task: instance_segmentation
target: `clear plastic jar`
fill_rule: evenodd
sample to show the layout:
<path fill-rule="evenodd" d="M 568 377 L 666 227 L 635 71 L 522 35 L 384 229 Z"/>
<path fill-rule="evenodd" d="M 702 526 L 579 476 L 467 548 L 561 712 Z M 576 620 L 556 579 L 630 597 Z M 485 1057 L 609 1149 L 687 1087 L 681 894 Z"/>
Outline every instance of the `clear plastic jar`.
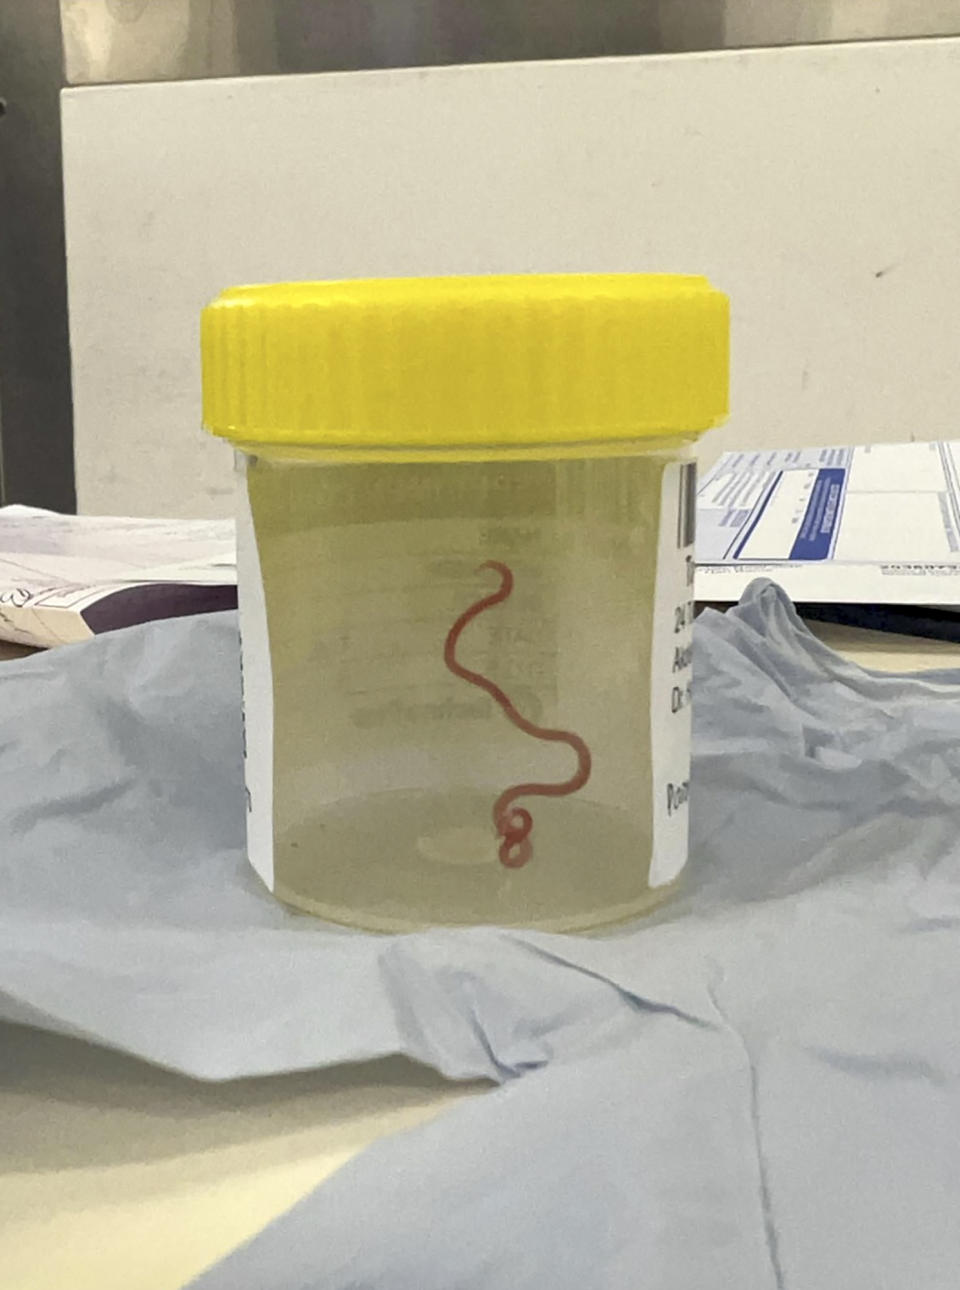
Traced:
<path fill-rule="evenodd" d="M 228 292 L 205 313 L 205 420 L 242 447 L 242 507 L 238 534 L 250 856 L 262 878 L 281 900 L 329 919 L 380 930 L 482 922 L 570 931 L 615 921 L 646 909 L 668 889 L 685 862 L 689 758 L 695 436 L 723 415 L 726 392 L 726 300 L 702 280 L 627 276 L 321 283 Z"/>

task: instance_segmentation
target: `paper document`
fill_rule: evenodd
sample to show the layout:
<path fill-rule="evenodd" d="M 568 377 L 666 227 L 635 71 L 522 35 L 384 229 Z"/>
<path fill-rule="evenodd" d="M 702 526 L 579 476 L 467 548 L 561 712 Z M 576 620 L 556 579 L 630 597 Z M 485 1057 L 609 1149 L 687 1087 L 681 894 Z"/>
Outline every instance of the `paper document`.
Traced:
<path fill-rule="evenodd" d="M 960 606 L 960 441 L 724 454 L 698 486 L 696 594 L 700 601 L 736 601 L 752 579 L 763 574 L 776 580 L 795 602 Z"/>
<path fill-rule="evenodd" d="M 85 639 L 97 633 L 145 621 L 236 606 L 235 538 L 233 521 L 183 521 L 64 515 L 22 506 L 0 507 L 0 639 L 42 647 Z"/>

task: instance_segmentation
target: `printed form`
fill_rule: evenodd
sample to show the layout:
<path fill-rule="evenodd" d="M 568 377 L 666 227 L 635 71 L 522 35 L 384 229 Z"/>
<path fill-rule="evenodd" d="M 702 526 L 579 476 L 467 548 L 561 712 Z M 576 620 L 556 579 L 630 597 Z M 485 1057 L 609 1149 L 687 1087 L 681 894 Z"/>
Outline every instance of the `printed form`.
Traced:
<path fill-rule="evenodd" d="M 960 441 L 727 453 L 707 474 L 698 488 L 696 595 L 700 601 L 735 601 L 754 577 L 770 576 L 797 602 L 811 602 L 960 606 Z"/>
<path fill-rule="evenodd" d="M 98 632 L 183 613 L 213 611 L 236 606 L 235 539 L 233 521 L 187 521 L 63 515 L 27 506 L 0 507 L 0 639 L 40 648 L 87 639 Z"/>

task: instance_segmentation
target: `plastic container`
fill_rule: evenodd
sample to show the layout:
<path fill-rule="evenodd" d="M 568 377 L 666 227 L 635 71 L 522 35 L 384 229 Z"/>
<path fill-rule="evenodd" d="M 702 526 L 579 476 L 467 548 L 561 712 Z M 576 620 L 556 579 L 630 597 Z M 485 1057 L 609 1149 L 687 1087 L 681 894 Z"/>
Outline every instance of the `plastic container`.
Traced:
<path fill-rule="evenodd" d="M 250 859 L 268 888 L 285 902 L 331 920 L 381 930 L 480 922 L 573 931 L 624 919 L 660 899 L 687 859 L 695 437 L 724 417 L 727 402 L 728 311 L 726 298 L 699 277 L 570 275 L 286 284 L 228 290 L 204 312 L 203 329 L 205 423 L 238 446 L 243 479 L 238 534 Z"/>

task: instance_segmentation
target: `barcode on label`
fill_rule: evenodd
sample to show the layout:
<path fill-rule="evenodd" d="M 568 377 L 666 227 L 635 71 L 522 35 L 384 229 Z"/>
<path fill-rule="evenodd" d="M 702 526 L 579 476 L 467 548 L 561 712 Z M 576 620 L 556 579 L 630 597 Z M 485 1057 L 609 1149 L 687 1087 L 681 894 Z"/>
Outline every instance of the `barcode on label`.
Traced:
<path fill-rule="evenodd" d="M 685 548 L 693 545 L 695 540 L 696 508 L 696 462 L 682 464 L 679 484 L 677 530 L 677 548 Z"/>

